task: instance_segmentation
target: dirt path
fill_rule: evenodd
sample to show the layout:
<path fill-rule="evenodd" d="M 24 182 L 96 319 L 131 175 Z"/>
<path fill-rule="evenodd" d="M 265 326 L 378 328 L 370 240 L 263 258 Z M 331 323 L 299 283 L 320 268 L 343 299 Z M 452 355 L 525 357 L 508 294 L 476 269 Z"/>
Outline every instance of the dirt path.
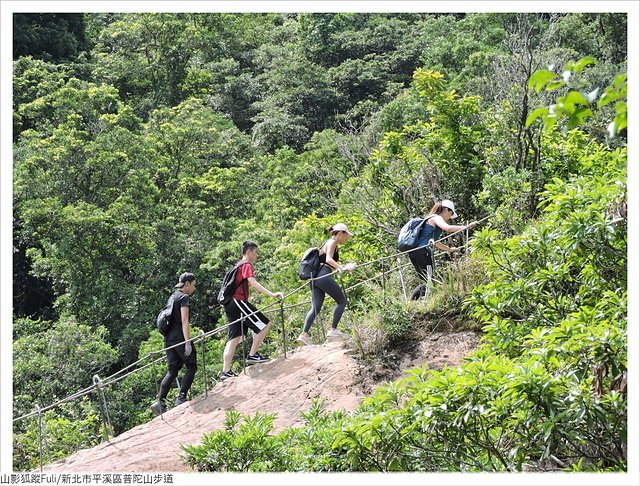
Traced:
<path fill-rule="evenodd" d="M 82 450 L 67 458 L 45 466 L 44 472 L 190 472 L 179 457 L 182 453 L 181 444 L 199 444 L 203 434 L 222 428 L 226 410 L 236 410 L 247 415 L 259 411 L 278 414 L 274 424 L 275 433 L 284 428 L 301 424 L 300 412 L 309 409 L 313 398 L 324 398 L 327 410 L 353 410 L 359 405 L 361 398 L 369 394 L 377 382 L 392 379 L 401 375 L 403 369 L 425 364 L 439 370 L 444 364 L 453 365 L 476 347 L 478 340 L 476 333 L 454 333 L 449 335 L 432 336 L 391 360 L 392 366 L 377 364 L 385 369 L 371 369 L 357 362 L 341 340 L 297 349 L 268 363 L 253 365 L 247 369 L 247 374 L 217 384 L 207 396 L 200 396 L 144 424 L 138 426 L 94 448 Z"/>

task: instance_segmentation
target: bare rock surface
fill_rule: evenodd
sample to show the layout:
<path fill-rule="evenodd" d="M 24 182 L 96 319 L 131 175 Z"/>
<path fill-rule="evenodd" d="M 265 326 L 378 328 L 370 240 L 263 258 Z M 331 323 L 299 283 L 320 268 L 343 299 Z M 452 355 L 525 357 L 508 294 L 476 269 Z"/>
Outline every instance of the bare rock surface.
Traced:
<path fill-rule="evenodd" d="M 245 374 L 216 384 L 207 396 L 199 396 L 178 407 L 169 410 L 165 414 L 90 449 L 84 449 L 64 459 L 45 466 L 44 472 L 191 472 L 181 459 L 181 444 L 199 444 L 203 434 L 222 428 L 226 410 L 236 410 L 244 414 L 275 413 L 274 432 L 302 424 L 300 412 L 310 409 L 312 398 L 323 398 L 327 410 L 355 410 L 362 398 L 372 392 L 376 381 L 384 381 L 398 377 L 402 369 L 423 365 L 438 369 L 445 365 L 455 365 L 477 346 L 477 334 L 452 333 L 456 337 L 441 336 L 435 341 L 433 335 L 412 347 L 412 352 L 398 357 L 394 372 L 379 377 L 357 361 L 341 338 L 324 344 L 298 348 L 269 362 L 248 367 Z"/>

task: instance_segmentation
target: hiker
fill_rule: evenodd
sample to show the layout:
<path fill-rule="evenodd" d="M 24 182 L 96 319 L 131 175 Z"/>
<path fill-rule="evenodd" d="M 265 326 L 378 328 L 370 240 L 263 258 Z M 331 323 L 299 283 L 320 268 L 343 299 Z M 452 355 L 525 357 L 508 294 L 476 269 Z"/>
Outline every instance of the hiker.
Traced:
<path fill-rule="evenodd" d="M 345 296 L 340 287 L 331 274 L 333 270 L 350 272 L 355 267 L 355 263 L 348 263 L 344 265 L 339 264 L 339 246 L 343 245 L 353 235 L 344 223 L 338 223 L 327 229 L 331 237 L 319 248 L 321 266 L 316 278 L 310 281 L 310 285 L 312 296 L 312 309 L 307 313 L 304 323 L 303 331 L 296 340 L 304 345 L 312 345 L 310 330 L 316 317 L 321 311 L 326 293 L 336 302 L 331 327 L 328 336 L 333 338 L 343 334 L 336 328 L 346 307 L 347 301 Z"/>
<path fill-rule="evenodd" d="M 180 392 L 175 401 L 175 407 L 187 402 L 187 394 L 193 382 L 197 368 L 196 354 L 190 341 L 190 296 L 196 291 L 196 277 L 193 273 L 185 272 L 180 275 L 173 294 L 168 299 L 174 299 L 173 310 L 171 317 L 171 324 L 164 338 L 164 346 L 171 348 L 166 350 L 166 355 L 168 366 L 168 370 L 160 385 L 157 401 L 150 406 L 155 417 L 167 411 L 165 400 L 169 390 L 183 365 L 187 366 L 186 371 L 180 383 Z M 172 346 L 179 343 L 184 343 L 173 347 Z"/>
<path fill-rule="evenodd" d="M 466 226 L 455 225 L 451 225 L 447 222 L 458 217 L 457 216 L 453 202 L 446 199 L 436 203 L 425 217 L 428 220 L 423 224 L 419 234 L 416 247 L 420 249 L 409 252 L 408 255 L 420 278 L 427 282 L 433 277 L 434 271 L 434 265 L 432 251 L 431 247 L 426 246 L 430 240 L 436 241 L 435 246 L 440 249 L 447 252 L 451 255 L 458 251 L 458 247 L 448 246 L 436 240 L 439 240 L 443 231 L 451 233 L 474 227 L 477 223 L 473 222 Z M 426 284 L 420 284 L 412 293 L 411 300 L 417 300 L 426 294 Z"/>
<path fill-rule="evenodd" d="M 237 376 L 231 369 L 232 361 L 237 345 L 246 338 L 241 334 L 244 329 L 245 336 L 250 328 L 254 333 L 250 350 L 246 360 L 248 364 L 259 363 L 269 361 L 269 357 L 259 354 L 258 350 L 271 326 L 267 317 L 257 310 L 255 306 L 249 302 L 249 285 L 261 293 L 273 298 L 283 299 L 283 292 L 270 292 L 255 279 L 253 264 L 258 260 L 258 244 L 252 241 L 245 241 L 242 246 L 242 259 L 237 263 L 238 267 L 235 279 L 235 289 L 229 301 L 224 307 L 226 315 L 230 323 L 228 327 L 228 341 L 225 346 L 223 354 L 223 367 L 218 377 L 222 380 Z"/>

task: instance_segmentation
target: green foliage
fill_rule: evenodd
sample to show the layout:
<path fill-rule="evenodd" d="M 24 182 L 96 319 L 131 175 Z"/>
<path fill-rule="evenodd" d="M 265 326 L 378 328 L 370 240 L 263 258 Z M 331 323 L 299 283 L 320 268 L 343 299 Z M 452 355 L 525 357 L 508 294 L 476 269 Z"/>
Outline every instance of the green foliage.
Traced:
<path fill-rule="evenodd" d="M 409 315 L 403 303 L 396 300 L 388 303 L 385 307 L 382 320 L 382 327 L 386 335 L 388 336 L 391 343 L 406 337 L 410 329 L 410 322 Z"/>
<path fill-rule="evenodd" d="M 501 234 L 512 235 L 521 231 L 529 219 L 531 201 L 533 194 L 531 181 L 534 176 L 531 172 L 526 170 L 516 171 L 514 167 L 509 167 L 502 171 L 485 174 L 482 184 L 483 190 L 474 196 L 476 205 L 486 213 L 493 214 L 490 223 L 492 227 L 500 230 Z"/>
<path fill-rule="evenodd" d="M 627 105 L 626 101 L 627 95 L 627 77 L 624 73 L 615 78 L 611 86 L 607 86 L 603 94 L 598 102 L 598 107 L 603 107 L 615 101 L 615 115 L 608 129 L 611 138 L 627 128 Z"/>
<path fill-rule="evenodd" d="M 437 317 L 447 317 L 454 316 L 459 313 L 464 301 L 468 296 L 472 289 L 486 282 L 486 278 L 484 266 L 481 262 L 473 257 L 469 258 L 465 256 L 456 257 L 450 262 L 446 262 L 444 255 L 439 258 L 437 270 L 436 281 L 429 285 L 428 295 L 425 299 L 424 311 L 429 315 Z"/>
<path fill-rule="evenodd" d="M 314 401 L 310 409 L 301 415 L 307 427 L 300 429 L 289 429 L 285 432 L 271 436 L 275 415 L 258 413 L 251 417 L 247 416 L 243 417 L 236 411 L 227 411 L 225 422 L 225 429 L 203 435 L 202 444 L 196 446 L 184 445 L 184 461 L 196 470 L 214 472 L 223 471 L 232 472 L 313 471 L 338 471 L 343 461 L 339 452 L 329 450 L 334 442 L 336 434 L 344 422 L 345 414 L 341 412 L 328 413 L 324 411 L 322 402 Z"/>
<path fill-rule="evenodd" d="M 14 111 L 19 107 L 24 104 L 47 95 L 59 89 L 64 85 L 66 70 L 64 65 L 58 65 L 35 59 L 31 57 L 19 57 L 14 61 L 13 68 L 13 74 L 14 92 L 13 103 Z M 18 114 L 14 113 L 14 119 Z"/>
<path fill-rule="evenodd" d="M 107 330 L 103 327 L 92 329 L 88 326 L 79 324 L 71 320 L 58 322 L 50 328 L 45 328 L 37 332 L 23 335 L 15 340 L 13 348 L 14 388 L 14 414 L 19 415 L 30 412 L 36 400 L 42 407 L 66 396 L 69 390 L 79 390 L 91 385 L 93 375 L 102 374 L 118 358 L 115 350 L 105 342 Z"/>
<path fill-rule="evenodd" d="M 604 288 L 618 292 L 626 287 L 626 231 L 623 225 L 612 223 L 617 209 L 624 199 L 625 154 L 615 153 L 616 171 L 605 176 L 581 176 L 570 182 L 564 182 L 558 179 L 547 186 L 543 219 L 535 226 L 515 237 L 503 241 L 496 239 L 496 231 L 483 231 L 476 236 L 475 247 L 486 256 L 486 265 L 495 282 L 475 290 L 471 300 L 476 318 L 490 322 L 496 338 L 493 344 L 508 355 L 515 355 L 522 351 L 522 338 L 538 327 L 545 327 L 562 320 L 581 306 L 594 306 L 601 297 Z"/>
<path fill-rule="evenodd" d="M 416 324 L 396 287 L 393 291 L 381 294 L 371 287 L 370 292 L 375 292 L 375 297 L 368 295 L 366 299 L 366 305 L 359 306 L 354 319 L 357 324 L 350 329 L 351 335 L 354 339 L 356 347 L 364 359 L 375 358 L 386 350 L 407 339 Z"/>
<path fill-rule="evenodd" d="M 471 208 L 471 196 L 478 191 L 484 170 L 478 156 L 477 147 L 483 137 L 484 129 L 479 118 L 478 98 L 458 96 L 453 90 L 447 90 L 442 74 L 418 69 L 414 75 L 415 85 L 425 104 L 428 118 L 404 127 L 401 132 L 387 132 L 373 155 L 367 182 L 379 191 L 378 198 L 381 206 L 388 208 L 389 203 L 399 208 L 405 216 L 413 213 L 417 208 L 428 211 L 436 200 L 449 196 L 462 207 Z"/>
<path fill-rule="evenodd" d="M 569 129 L 584 125 L 587 118 L 593 115 L 593 109 L 594 105 L 600 108 L 615 102 L 615 114 L 612 121 L 607 128 L 610 138 L 615 136 L 627 128 L 627 77 L 624 73 L 616 77 L 611 85 L 606 87 L 596 104 L 595 101 L 599 90 L 597 87 L 589 93 L 571 90 L 556 99 L 556 103 L 548 107 L 542 107 L 535 110 L 528 116 L 526 124 L 530 127 L 539 117 L 542 121 L 546 132 L 550 132 L 558 121 L 562 121 L 564 128 Z M 579 74 L 588 66 L 595 64 L 596 60 L 589 56 L 576 61 L 570 61 L 565 64 L 561 79 L 557 78 L 554 72 L 547 70 L 536 71 L 529 80 L 528 85 L 539 93 L 543 88 L 551 92 L 567 85 L 574 73 Z"/>
<path fill-rule="evenodd" d="M 35 14 L 13 13 L 13 53 L 15 57 L 24 56 L 32 56 L 39 59 L 56 62 L 74 60 L 80 53 L 88 48 L 85 32 L 85 16 L 81 13 L 41 13 Z"/>
<path fill-rule="evenodd" d="M 429 209 L 436 198 L 455 199 L 463 222 L 495 212 L 487 230 L 477 233 L 470 267 L 442 266 L 429 313 L 454 313 L 474 285 L 466 310 L 485 325 L 489 346 L 459 369 L 433 373 L 415 370 L 413 378 L 382 388 L 353 415 L 324 412 L 317 403 L 304 415 L 305 427 L 272 434 L 273 417 L 260 415 L 246 421 L 230 415 L 228 432 L 215 435 L 208 449 L 191 449 L 201 470 L 292 471 L 347 471 L 622 470 L 625 466 L 625 427 L 626 397 L 626 192 L 626 18 L 624 14 L 361 14 L 93 13 L 14 16 L 14 36 L 20 57 L 14 59 L 14 413 L 18 416 L 89 385 L 92 374 L 105 375 L 163 347 L 152 322 L 181 271 L 195 271 L 200 283 L 192 308 L 192 324 L 208 331 L 225 321 L 215 302 L 216 286 L 246 238 L 259 241 L 262 256 L 255 269 L 269 289 L 286 291 L 303 286 L 294 272 L 302 251 L 326 238 L 323 229 L 341 220 L 357 233 L 341 251 L 342 261 L 367 262 L 392 253 L 398 228 L 409 217 Z M 382 265 L 365 265 L 339 278 L 346 288 L 367 281 L 349 291 L 349 309 L 342 321 L 365 353 L 383 349 L 414 324 L 400 297 L 401 282 Z M 116 434 L 149 419 L 148 405 L 167 366 L 163 359 L 105 390 Z M 86 402 L 48 414 L 51 460 L 96 442 L 99 435 L 96 406 Z M 16 424 L 16 466 L 36 467 L 37 437 L 33 422 Z M 297 335 L 309 295 L 305 289 L 287 299 L 287 304 L 303 304 L 283 317 L 288 343 Z M 208 374 L 218 371 L 224 338 L 206 340 Z M 562 79 L 550 68 L 531 75 L 536 65 L 565 65 Z M 264 346 L 277 353 L 281 336 L 271 333 Z M 561 92 L 552 109 L 530 110 L 531 105 L 547 105 L 556 91 Z M 191 393 L 205 390 L 200 371 Z M 593 90 L 609 78 L 614 82 L 600 93 Z M 273 301 L 255 296 L 259 306 Z"/>
<path fill-rule="evenodd" d="M 512 360 L 496 354 L 488 347 L 462 367 L 435 372 L 418 369 L 411 371 L 411 376 L 399 382 L 380 387 L 350 416 L 324 414 L 300 428 L 288 429 L 274 436 L 267 436 L 268 428 L 247 425 L 242 434 L 226 431 L 218 431 L 206 437 L 201 446 L 186 448 L 186 462 L 199 470 L 224 471 L 237 466 L 238 461 L 226 460 L 243 452 L 247 441 L 268 442 L 267 449 L 277 454 L 263 459 L 258 451 L 251 451 L 251 471 L 413 471 L 417 472 L 544 471 L 565 468 L 624 470 L 626 433 L 623 426 L 626 409 L 624 396 L 614 388 L 620 384 L 620 379 L 599 381 L 595 390 L 587 371 L 602 345 L 623 354 L 624 338 L 618 341 L 607 332 L 605 340 L 587 337 L 594 322 L 588 322 L 578 330 L 572 325 L 558 327 L 558 332 L 533 336 L 524 355 Z M 600 372 L 613 362 L 620 364 L 620 356 L 610 355 L 611 361 L 600 364 Z M 246 424 L 257 424 L 261 419 L 259 414 Z M 569 343 L 564 332 L 572 329 Z M 602 326 L 611 330 L 612 320 Z"/>
<path fill-rule="evenodd" d="M 202 471 L 247 472 L 267 471 L 274 470 L 273 466 L 279 462 L 281 442 L 268 435 L 272 428 L 275 415 L 258 413 L 252 417 L 246 417 L 240 424 L 240 413 L 228 410 L 225 421 L 225 430 L 214 432 L 203 437 L 203 444 L 199 446 L 192 446 L 184 445 L 183 450 L 189 455 L 193 454 L 193 459 L 188 459 Z M 209 451 L 218 448 L 224 450 L 224 454 L 210 454 Z M 206 455 L 200 457 L 200 451 L 205 451 Z M 261 464 L 257 468 L 256 464 Z"/>
<path fill-rule="evenodd" d="M 316 134 L 308 144 L 304 153 L 297 155 L 292 149 L 285 147 L 272 154 L 260 158 L 253 163 L 262 165 L 260 172 L 265 188 L 264 197 L 256 206 L 257 215 L 266 223 L 271 223 L 276 226 L 289 227 L 299 219 L 313 213 L 322 216 L 336 212 L 338 208 L 338 196 L 345 180 L 350 174 L 349 163 L 342 154 L 340 148 L 344 138 L 330 129 Z"/>
<path fill-rule="evenodd" d="M 17 471 L 31 471 L 56 460 L 64 458 L 80 449 L 94 446 L 100 443 L 102 439 L 102 424 L 98 407 L 85 398 L 74 404 L 66 404 L 57 410 L 49 410 L 43 413 L 39 421 L 38 415 L 25 420 L 29 423 L 13 433 L 13 468 Z"/>
<path fill-rule="evenodd" d="M 36 404 L 45 407 L 67 396 L 70 390 L 77 391 L 91 386 L 94 374 L 104 376 L 109 368 L 117 359 L 117 352 L 105 343 L 106 330 L 103 326 L 95 329 L 70 321 L 60 321 L 54 324 L 19 319 L 16 323 L 16 334 L 13 345 L 13 366 L 14 372 L 13 407 L 15 417 L 32 412 Z M 102 436 L 97 395 L 93 394 L 88 398 L 62 405 L 43 414 L 43 426 L 45 455 L 42 459 L 46 462 L 65 457 L 79 449 L 93 446 L 100 442 Z M 39 426 L 36 418 L 28 418 L 14 424 L 14 467 L 19 470 L 32 469 L 39 465 Z"/>

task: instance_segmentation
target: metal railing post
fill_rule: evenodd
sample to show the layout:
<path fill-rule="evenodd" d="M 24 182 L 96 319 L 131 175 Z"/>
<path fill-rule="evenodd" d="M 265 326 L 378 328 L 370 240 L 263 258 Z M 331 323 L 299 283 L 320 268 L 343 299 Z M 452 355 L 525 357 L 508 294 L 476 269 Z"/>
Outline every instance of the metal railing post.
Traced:
<path fill-rule="evenodd" d="M 349 313 L 349 317 L 351 326 L 349 327 L 353 328 L 353 315 L 349 301 L 348 295 L 344 286 L 344 282 L 341 275 L 340 280 L 340 285 L 344 294 L 346 302 L 345 313 L 348 309 Z"/>
<path fill-rule="evenodd" d="M 403 291 L 404 299 L 407 300 L 407 292 L 405 283 L 402 270 L 402 264 L 400 263 L 400 259 L 399 255 L 397 259 L 398 263 L 398 267 L 399 277 Z"/>
<path fill-rule="evenodd" d="M 241 335 L 242 343 L 243 365 L 243 372 L 246 376 L 246 337 L 244 331 L 244 318 L 245 320 L 244 314 L 242 314 L 241 319 Z"/>
<path fill-rule="evenodd" d="M 202 336 L 202 352 L 203 370 L 203 374 L 205 389 L 205 396 L 208 397 L 208 382 L 206 368 L 206 359 L 205 334 L 204 332 L 201 328 L 199 331 L 199 335 Z"/>
<path fill-rule="evenodd" d="M 42 424 L 42 415 L 40 406 L 36 403 L 35 407 L 38 417 L 39 440 L 39 454 L 40 472 L 42 473 L 43 469 L 42 448 L 43 437 Z"/>
<path fill-rule="evenodd" d="M 110 420 L 108 413 L 108 409 L 101 380 L 98 375 L 93 375 L 93 382 L 97 389 L 101 405 L 101 412 L 106 440 L 109 441 L 110 437 L 109 431 L 111 427 Z"/>
<path fill-rule="evenodd" d="M 282 324 L 281 328 L 282 332 L 283 345 L 284 357 L 285 360 L 287 357 L 287 352 L 286 331 L 285 325 L 284 308 L 284 304 L 282 299 L 280 302 L 280 315 Z"/>

